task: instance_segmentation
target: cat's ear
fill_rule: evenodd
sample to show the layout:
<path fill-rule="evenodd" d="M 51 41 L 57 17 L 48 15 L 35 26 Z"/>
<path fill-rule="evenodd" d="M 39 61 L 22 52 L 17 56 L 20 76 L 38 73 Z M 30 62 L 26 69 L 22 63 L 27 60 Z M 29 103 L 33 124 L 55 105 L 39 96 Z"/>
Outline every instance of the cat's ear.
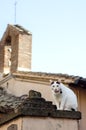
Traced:
<path fill-rule="evenodd" d="M 49 80 L 51 85 L 55 82 L 53 80 Z"/>
<path fill-rule="evenodd" d="M 55 82 L 58 84 L 60 84 L 60 82 L 58 81 Z"/>

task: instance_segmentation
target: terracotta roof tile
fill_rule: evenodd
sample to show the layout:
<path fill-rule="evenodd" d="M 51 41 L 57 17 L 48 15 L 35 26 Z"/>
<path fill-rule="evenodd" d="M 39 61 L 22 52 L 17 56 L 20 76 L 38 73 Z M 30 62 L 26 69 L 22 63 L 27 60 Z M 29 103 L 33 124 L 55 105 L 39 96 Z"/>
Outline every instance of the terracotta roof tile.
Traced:
<path fill-rule="evenodd" d="M 59 80 L 64 83 L 71 83 L 76 82 L 74 81 L 80 78 L 79 76 L 75 76 L 66 74 L 57 73 L 53 73 L 39 72 L 31 72 L 33 71 L 27 72 L 23 72 L 19 71 L 15 73 L 13 73 L 14 76 L 20 78 L 18 77 L 25 79 L 23 78 L 30 79 L 34 79 L 32 80 L 36 79 L 34 80 L 39 80 L 47 82 L 49 82 L 50 79 L 55 80 Z"/>

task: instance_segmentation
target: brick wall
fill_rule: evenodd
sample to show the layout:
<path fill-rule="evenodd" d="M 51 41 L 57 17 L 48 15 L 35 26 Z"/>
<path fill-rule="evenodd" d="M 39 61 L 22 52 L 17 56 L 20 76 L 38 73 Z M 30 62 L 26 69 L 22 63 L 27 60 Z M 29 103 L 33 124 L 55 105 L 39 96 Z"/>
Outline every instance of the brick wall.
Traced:
<path fill-rule="evenodd" d="M 25 70 L 29 69 L 30 71 L 31 67 L 31 62 L 32 48 L 31 50 L 32 46 L 31 47 L 32 43 L 31 45 L 32 41 L 32 36 L 31 35 L 27 35 L 23 34 L 22 36 L 20 33 L 19 38 L 19 43 L 18 56 L 18 69 L 27 69 Z"/>
<path fill-rule="evenodd" d="M 4 34 L 1 41 L 0 48 L 0 70 L 1 74 L 3 71 L 5 74 L 7 70 L 7 72 L 9 71 L 14 72 L 18 70 L 22 70 L 20 71 L 26 70 L 30 70 L 31 68 L 31 60 L 32 56 L 31 58 L 32 52 L 32 35 L 28 33 L 26 33 L 15 28 L 17 27 L 13 26 L 8 25 L 8 26 L 5 33 Z M 9 45 L 5 45 L 10 41 L 11 54 L 10 57 L 11 61 L 10 62 L 11 63 L 9 67 L 9 56 L 8 57 L 9 53 L 8 55 L 9 52 L 8 51 Z"/>
<path fill-rule="evenodd" d="M 4 60 L 4 47 L 3 44 L 2 46 L 0 42 L 0 72 L 2 73 L 3 72 Z"/>
<path fill-rule="evenodd" d="M 18 46 L 19 36 L 18 35 L 14 37 L 13 35 L 12 40 L 12 47 L 11 60 L 11 72 L 15 72 L 17 70 L 18 60 Z"/>

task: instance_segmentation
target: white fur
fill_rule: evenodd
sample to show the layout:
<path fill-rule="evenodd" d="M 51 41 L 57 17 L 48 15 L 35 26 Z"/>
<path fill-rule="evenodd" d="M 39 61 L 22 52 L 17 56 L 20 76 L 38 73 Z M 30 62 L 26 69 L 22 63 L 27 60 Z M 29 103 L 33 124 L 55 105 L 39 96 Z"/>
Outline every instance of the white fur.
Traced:
<path fill-rule="evenodd" d="M 71 111 L 73 108 L 76 112 L 77 111 L 78 103 L 77 102 L 77 98 L 75 94 L 71 89 L 67 87 L 63 84 L 61 83 L 56 82 L 58 81 L 55 81 L 51 82 L 51 87 L 54 99 L 55 99 L 55 102 L 58 110 L 67 110 Z"/>

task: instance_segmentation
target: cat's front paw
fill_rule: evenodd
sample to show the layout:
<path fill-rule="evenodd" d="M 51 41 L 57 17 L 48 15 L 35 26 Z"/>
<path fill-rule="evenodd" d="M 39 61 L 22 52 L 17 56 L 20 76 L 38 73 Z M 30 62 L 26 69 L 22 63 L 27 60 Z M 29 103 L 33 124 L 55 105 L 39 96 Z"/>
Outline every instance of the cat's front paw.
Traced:
<path fill-rule="evenodd" d="M 60 110 L 64 110 L 61 106 L 59 109 Z"/>

